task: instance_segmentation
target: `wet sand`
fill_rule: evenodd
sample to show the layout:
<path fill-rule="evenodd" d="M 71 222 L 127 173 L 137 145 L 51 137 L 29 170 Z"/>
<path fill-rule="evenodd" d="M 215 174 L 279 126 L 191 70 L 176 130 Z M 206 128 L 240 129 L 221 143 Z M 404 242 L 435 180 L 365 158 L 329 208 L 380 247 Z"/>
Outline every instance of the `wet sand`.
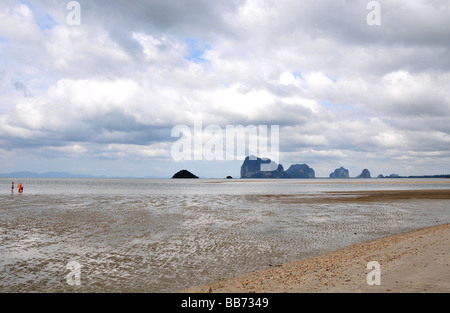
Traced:
<path fill-rule="evenodd" d="M 317 194 L 297 196 L 293 195 L 261 195 L 253 196 L 262 199 L 279 201 L 283 203 L 289 203 L 293 204 L 298 203 L 315 203 L 350 202 L 354 203 L 363 202 L 381 202 L 401 200 L 450 200 L 450 189 L 431 189 L 429 190 L 382 190 L 360 191 L 331 191 Z"/>
<path fill-rule="evenodd" d="M 332 194 L 342 196 L 348 196 L 349 198 L 344 197 L 340 197 L 336 200 L 345 201 L 379 201 L 402 200 L 407 199 L 411 200 L 424 199 L 450 199 L 450 190 L 446 189 L 438 190 L 390 190 L 368 191 L 360 191 L 328 192 L 328 194 Z"/>
<path fill-rule="evenodd" d="M 365 281 L 367 259 L 382 263 L 382 285 L 369 287 L 394 289 L 386 284 L 393 272 L 387 276 L 386 255 L 372 258 L 365 247 L 356 252 L 328 257 L 325 253 L 362 242 L 434 225 L 450 223 L 450 190 L 423 190 L 444 188 L 448 186 L 413 186 L 418 191 L 379 191 L 391 187 L 382 185 L 378 191 L 355 191 L 351 188 L 313 188 L 297 189 L 283 182 L 241 186 L 236 190 L 227 185 L 202 189 L 199 183 L 190 183 L 158 181 L 132 181 L 100 180 L 102 188 L 92 191 L 92 180 L 39 180 L 26 183 L 35 193 L 20 196 L 0 195 L 0 291 L 5 292 L 175 292 L 185 288 L 211 283 L 195 290 L 219 292 L 233 291 L 240 292 L 302 292 L 332 291 L 343 284 L 357 288 L 367 288 Z M 75 290 L 67 282 L 66 265 L 73 260 L 82 266 L 82 286 Z M 394 245 L 389 253 L 394 260 L 412 253 L 410 249 L 402 250 Z M 53 193 L 38 193 L 42 185 Z M 326 255 L 321 259 L 306 259 L 320 254 Z M 441 274 L 438 278 L 447 284 L 449 279 Z M 230 278 L 221 286 L 214 282 Z M 435 272 L 448 273 L 447 266 Z M 443 250 L 444 254 L 434 258 L 447 257 L 449 251 Z M 353 266 L 357 266 L 355 275 L 349 272 Z M 417 263 L 418 266 L 430 268 L 429 264 Z M 378 256 L 376 245 L 371 255 Z M 396 280 L 407 286 L 409 281 Z M 64 189 L 72 190 L 69 194 L 62 193 Z M 359 286 L 353 281 L 359 278 Z M 172 190 L 181 190 L 176 195 Z"/>
<path fill-rule="evenodd" d="M 328 253 L 286 264 L 273 264 L 267 268 L 234 278 L 214 282 L 182 290 L 182 292 L 256 293 L 267 292 L 274 293 L 323 292 L 450 292 L 450 224 L 444 224 L 373 240 L 357 244 Z M 295 197 L 279 195 L 275 196 L 267 195 L 259 196 L 263 198 L 271 198 L 276 197 L 278 201 L 293 203 L 300 201 L 325 201 L 354 202 L 391 201 L 409 199 L 450 199 L 450 190 L 394 190 L 386 191 L 331 192 L 324 195 L 300 199 Z M 368 285 L 367 277 L 375 268 L 367 269 L 367 264 L 372 261 L 379 262 L 381 276 L 380 285 Z"/>
<path fill-rule="evenodd" d="M 191 288 L 181 291 L 188 293 L 204 293 L 208 292 L 223 293 L 322 293 L 361 292 L 365 293 L 390 292 L 398 293 L 405 292 L 450 292 L 450 223 L 426 228 L 353 245 L 349 247 L 288 264 L 276 264 L 266 269 L 238 277 Z M 367 269 L 367 264 L 372 261 L 380 263 L 380 285 L 368 285 L 367 277 L 375 268 Z"/>

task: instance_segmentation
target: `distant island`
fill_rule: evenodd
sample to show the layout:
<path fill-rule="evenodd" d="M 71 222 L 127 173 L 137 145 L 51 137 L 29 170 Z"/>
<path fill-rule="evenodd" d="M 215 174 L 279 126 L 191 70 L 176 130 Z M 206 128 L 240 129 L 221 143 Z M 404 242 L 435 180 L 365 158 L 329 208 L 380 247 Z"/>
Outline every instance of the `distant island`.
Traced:
<path fill-rule="evenodd" d="M 241 167 L 241 178 L 281 178 L 304 179 L 311 179 L 316 178 L 314 169 L 305 164 L 292 164 L 286 172 L 281 164 L 276 164 L 269 159 L 255 158 L 250 159 L 248 156 L 244 161 Z M 19 171 L 21 172 L 0 173 L 0 178 L 33 178 L 37 179 L 42 178 L 67 178 L 90 179 L 167 179 L 171 177 L 153 176 L 143 176 L 139 177 L 131 176 L 97 176 L 86 174 L 75 174 L 68 172 L 49 172 L 39 173 L 27 171 Z M 429 178 L 445 178 L 450 179 L 450 174 L 428 175 L 418 175 L 402 176 L 398 174 L 391 174 L 387 175 L 379 174 L 376 178 L 408 178 L 412 179 Z M 341 166 L 330 174 L 330 178 L 350 178 L 350 174 L 348 170 Z M 186 170 L 182 170 L 175 174 L 172 178 L 200 178 Z M 355 178 L 371 178 L 370 170 L 365 169 Z M 232 179 L 232 176 L 227 176 L 226 179 Z M 260 170 L 262 165 L 264 171 Z"/>
<path fill-rule="evenodd" d="M 371 178 L 371 175 L 369 170 L 368 169 L 364 169 L 361 173 L 361 174 L 356 177 L 358 178 Z"/>
<path fill-rule="evenodd" d="M 269 159 L 262 159 L 258 157 L 246 157 L 242 166 L 241 167 L 241 178 L 315 178 L 315 171 L 306 164 L 297 164 L 291 165 L 286 172 L 281 164 L 277 165 Z M 263 168 L 265 170 L 260 170 Z"/>
<path fill-rule="evenodd" d="M 74 174 L 67 172 L 52 172 L 38 173 L 27 171 L 23 171 L 19 172 L 15 172 L 7 173 L 0 174 L 0 178 L 97 178 L 97 177 L 92 175 L 78 174 Z M 104 177 L 98 177 L 100 178 L 106 178 Z"/>
<path fill-rule="evenodd" d="M 186 170 L 182 170 L 178 172 L 171 178 L 176 179 L 198 179 L 199 177 Z"/>
<path fill-rule="evenodd" d="M 384 176 L 381 174 L 377 177 L 380 178 L 450 178 L 450 174 L 438 175 L 431 175 L 413 176 L 401 176 L 396 174 L 392 174 L 388 176 Z"/>
<path fill-rule="evenodd" d="M 269 159 L 265 159 L 257 157 L 246 157 L 241 167 L 241 178 L 273 178 L 277 179 L 284 178 L 315 178 L 315 171 L 306 164 L 295 164 L 290 166 L 286 172 L 281 164 L 277 164 Z M 407 176 L 401 176 L 397 174 L 390 174 L 388 177 L 381 174 L 377 178 L 450 178 L 450 174 L 440 175 Z M 329 174 L 329 178 L 350 178 L 349 170 L 343 167 L 341 167 L 334 170 L 333 172 Z M 355 178 L 371 178 L 371 173 L 367 168 L 362 170 L 362 172 Z"/>
<path fill-rule="evenodd" d="M 110 179 L 110 178 L 127 179 L 138 179 L 142 178 L 146 179 L 155 178 L 166 178 L 168 177 L 152 176 L 145 176 L 141 177 L 129 176 L 108 176 L 102 175 L 98 176 L 86 174 L 75 174 L 68 172 L 49 172 L 39 173 L 27 171 L 19 171 L 21 172 L 0 173 L 0 178 L 81 178 L 79 179 L 87 178 Z"/>
<path fill-rule="evenodd" d="M 286 174 L 282 165 L 281 164 L 277 165 L 269 159 L 264 159 L 253 157 L 246 157 L 242 166 L 241 167 L 241 178 L 288 178 L 287 174 Z M 276 165 L 275 169 L 271 168 Z"/>
<path fill-rule="evenodd" d="M 335 170 L 334 172 L 330 173 L 329 177 L 332 178 L 349 178 L 349 170 L 342 167 L 339 167 L 341 168 Z"/>
<path fill-rule="evenodd" d="M 290 178 L 315 178 L 315 171 L 306 164 L 295 164 L 290 166 L 286 173 L 289 177 Z"/>

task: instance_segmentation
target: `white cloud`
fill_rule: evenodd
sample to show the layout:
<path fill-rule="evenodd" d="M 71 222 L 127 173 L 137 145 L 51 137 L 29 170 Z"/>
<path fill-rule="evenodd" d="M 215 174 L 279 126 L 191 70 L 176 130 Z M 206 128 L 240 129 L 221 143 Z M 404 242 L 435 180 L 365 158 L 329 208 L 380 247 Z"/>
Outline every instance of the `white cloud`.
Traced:
<path fill-rule="evenodd" d="M 29 7 L 24 4 L 19 4 L 8 7 L 0 7 L 0 36 L 1 36 L 19 44 L 28 44 L 36 42 L 43 39 L 43 36 L 35 21 L 34 16 Z"/>
<path fill-rule="evenodd" d="M 369 27 L 366 22 L 366 1 L 356 1 L 350 5 L 345 1 L 218 1 L 195 0 L 191 2 L 145 1 L 115 1 L 108 6 L 96 0 L 82 3 L 82 26 L 72 27 L 65 24 L 66 6 L 46 1 L 33 0 L 30 5 L 8 1 L 0 5 L 0 101 L 0 140 L 9 150 L 50 151 L 63 155 L 90 155 L 95 158 L 164 158 L 170 161 L 170 128 L 179 124 L 191 126 L 196 119 L 202 118 L 205 125 L 276 124 L 281 126 L 280 150 L 293 162 L 296 154 L 321 161 L 331 167 L 334 162 L 353 159 L 355 163 L 381 158 L 392 167 L 400 166 L 397 160 L 410 160 L 410 167 L 423 155 L 445 163 L 436 163 L 436 173 L 448 168 L 448 153 L 450 106 L 449 12 L 450 4 L 419 0 L 388 2 L 382 1 L 382 26 Z M 31 97 L 17 91 L 11 82 L 22 82 Z M 52 21 L 50 27 L 43 27 L 43 21 Z"/>

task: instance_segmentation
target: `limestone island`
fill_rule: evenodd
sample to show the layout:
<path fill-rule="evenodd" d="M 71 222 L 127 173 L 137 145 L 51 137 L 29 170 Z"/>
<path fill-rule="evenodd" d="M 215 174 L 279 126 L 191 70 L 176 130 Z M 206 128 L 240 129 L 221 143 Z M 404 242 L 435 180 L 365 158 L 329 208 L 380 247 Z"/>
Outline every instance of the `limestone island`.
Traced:
<path fill-rule="evenodd" d="M 371 175 L 369 170 L 368 169 L 364 169 L 361 173 L 361 174 L 356 177 L 358 178 L 371 178 Z"/>
<path fill-rule="evenodd" d="M 348 169 L 346 169 L 342 167 L 338 168 L 340 169 L 336 169 L 333 173 L 330 173 L 329 177 L 332 178 L 349 178 L 349 173 Z"/>
<path fill-rule="evenodd" d="M 286 172 L 281 164 L 277 164 L 269 159 L 264 159 L 257 157 L 252 156 L 250 157 L 246 157 L 241 167 L 241 178 L 308 178 L 315 178 L 315 174 L 314 170 L 305 164 L 297 164 L 291 165 Z"/>

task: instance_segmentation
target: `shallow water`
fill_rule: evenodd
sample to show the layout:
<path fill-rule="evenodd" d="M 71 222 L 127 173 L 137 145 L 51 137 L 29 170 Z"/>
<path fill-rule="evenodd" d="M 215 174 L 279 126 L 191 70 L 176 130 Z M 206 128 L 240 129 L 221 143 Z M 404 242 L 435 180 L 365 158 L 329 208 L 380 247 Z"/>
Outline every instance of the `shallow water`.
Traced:
<path fill-rule="evenodd" d="M 450 200 L 409 200 L 360 203 L 281 201 L 276 197 L 264 197 L 260 195 L 290 195 L 300 199 L 329 191 L 446 189 L 450 189 L 450 179 L 412 179 L 330 180 L 326 179 L 304 180 L 253 180 L 77 179 L 23 179 L 25 194 L 9 194 L 10 179 L 0 179 L 0 225 L 0 292 L 171 292 L 217 279 L 229 277 L 346 246 L 354 243 L 404 231 L 450 222 Z M 65 267 L 70 261 L 77 261 L 81 267 L 80 286 L 69 286 L 67 278 L 71 271 Z"/>

